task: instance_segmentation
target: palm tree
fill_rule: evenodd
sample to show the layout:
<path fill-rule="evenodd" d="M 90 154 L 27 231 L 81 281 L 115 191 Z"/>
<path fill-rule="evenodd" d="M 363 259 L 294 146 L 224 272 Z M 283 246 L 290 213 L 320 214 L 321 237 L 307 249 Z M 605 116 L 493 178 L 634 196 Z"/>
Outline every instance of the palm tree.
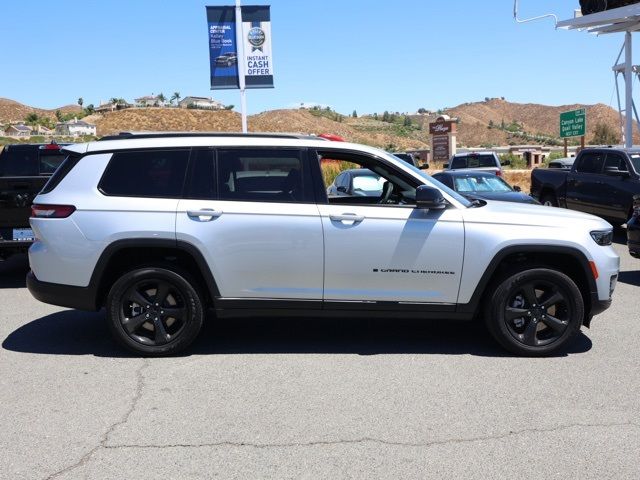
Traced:
<path fill-rule="evenodd" d="M 176 105 L 177 105 L 181 97 L 180 93 L 175 91 L 170 100 L 173 103 L 175 99 Z"/>
<path fill-rule="evenodd" d="M 77 101 L 78 105 L 82 108 L 84 101 L 82 97 L 79 97 Z"/>
<path fill-rule="evenodd" d="M 119 103 L 119 99 L 115 97 L 113 97 L 108 101 L 114 105 L 117 105 Z"/>
<path fill-rule="evenodd" d="M 161 104 L 165 102 L 166 100 L 166 98 L 163 93 L 160 93 L 157 97 L 158 102 Z"/>

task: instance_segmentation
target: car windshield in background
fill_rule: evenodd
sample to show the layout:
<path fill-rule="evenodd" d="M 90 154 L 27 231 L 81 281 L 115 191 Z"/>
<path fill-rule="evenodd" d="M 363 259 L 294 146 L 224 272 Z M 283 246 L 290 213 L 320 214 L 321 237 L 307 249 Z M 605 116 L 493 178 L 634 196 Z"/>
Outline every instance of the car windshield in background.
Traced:
<path fill-rule="evenodd" d="M 493 155 L 469 155 L 467 156 L 455 156 L 451 163 L 451 169 L 470 168 L 497 167 L 495 159 Z"/>
<path fill-rule="evenodd" d="M 483 176 L 477 177 L 464 177 L 454 178 L 456 191 L 463 193 L 482 192 L 508 192 L 512 191 L 511 187 L 498 177 L 496 176 L 487 177 Z"/>
<path fill-rule="evenodd" d="M 473 204 L 467 199 L 433 177 L 417 167 L 413 165 L 406 163 L 405 167 L 417 173 L 424 179 L 426 184 L 430 186 L 434 186 L 453 198 L 466 208 L 470 207 Z"/>
<path fill-rule="evenodd" d="M 384 181 L 380 177 L 371 175 L 364 176 L 357 176 L 353 178 L 353 191 L 361 191 L 369 193 L 374 192 L 381 192 Z"/>
<path fill-rule="evenodd" d="M 636 173 L 640 174 L 640 154 L 631 154 L 630 157 L 633 167 L 636 172 Z"/>

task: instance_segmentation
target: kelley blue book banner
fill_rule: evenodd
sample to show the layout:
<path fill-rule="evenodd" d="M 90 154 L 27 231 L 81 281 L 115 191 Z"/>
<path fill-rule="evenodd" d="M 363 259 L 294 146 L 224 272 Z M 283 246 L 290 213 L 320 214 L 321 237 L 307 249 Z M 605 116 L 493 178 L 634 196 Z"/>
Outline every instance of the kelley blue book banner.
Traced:
<path fill-rule="evenodd" d="M 244 58 L 239 58 L 236 40 L 236 28 L 235 7 L 231 6 L 226 7 L 206 6 L 209 37 L 210 67 L 211 89 L 239 89 L 239 75 L 238 62 L 243 62 L 246 88 L 273 88 L 273 72 L 271 43 L 270 6 L 242 6 L 242 35 L 244 46 Z"/>

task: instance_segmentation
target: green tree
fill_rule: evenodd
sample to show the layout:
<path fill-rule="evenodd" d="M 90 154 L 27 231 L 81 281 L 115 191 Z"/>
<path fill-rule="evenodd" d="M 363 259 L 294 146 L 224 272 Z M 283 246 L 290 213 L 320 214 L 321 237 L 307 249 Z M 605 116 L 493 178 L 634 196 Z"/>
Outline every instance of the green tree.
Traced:
<path fill-rule="evenodd" d="M 494 124 L 493 120 L 490 120 L 488 126 L 489 129 L 493 129 L 494 128 Z"/>
<path fill-rule="evenodd" d="M 170 100 L 172 104 L 175 100 L 176 105 L 178 104 L 181 97 L 180 93 L 176 91 L 177 92 L 174 92 Z"/>
<path fill-rule="evenodd" d="M 616 130 L 608 124 L 600 122 L 596 124 L 593 138 L 591 143 L 597 145 L 612 145 L 620 143 L 620 137 Z"/>
<path fill-rule="evenodd" d="M 157 98 L 158 102 L 163 103 L 166 101 L 166 98 L 162 92 L 157 96 Z"/>
<path fill-rule="evenodd" d="M 352 117 L 355 118 L 359 117 L 358 116 L 358 115 L 355 109 L 354 110 L 352 114 Z"/>
<path fill-rule="evenodd" d="M 38 124 L 39 120 L 39 116 L 35 112 L 31 112 L 33 113 L 30 113 L 26 116 L 25 121 L 28 125 L 32 125 L 33 126 Z"/>
<path fill-rule="evenodd" d="M 426 114 L 427 112 L 428 111 L 424 108 L 422 107 L 418 109 L 418 113 L 421 114 Z"/>
<path fill-rule="evenodd" d="M 403 121 L 403 126 L 408 127 L 409 127 L 412 125 L 412 121 L 410 117 L 406 115 L 405 114 Z"/>
<path fill-rule="evenodd" d="M 115 97 L 112 97 L 109 101 L 111 104 L 116 105 L 119 103 L 119 99 Z"/>
<path fill-rule="evenodd" d="M 232 104 L 228 105 L 227 105 L 223 108 L 226 110 L 232 110 L 234 107 L 234 105 Z"/>
<path fill-rule="evenodd" d="M 85 109 L 85 112 L 90 115 L 91 113 L 92 115 L 95 111 L 95 108 L 93 104 L 89 104 Z"/>
<path fill-rule="evenodd" d="M 82 107 L 84 103 L 84 101 L 82 97 L 79 97 L 77 101 L 78 105 L 82 108 Z"/>
<path fill-rule="evenodd" d="M 59 123 L 63 121 L 63 115 L 62 113 L 59 109 L 55 111 L 55 116 Z"/>
<path fill-rule="evenodd" d="M 382 117 L 382 121 L 385 122 L 389 122 L 390 120 L 390 116 L 389 112 L 385 110 Z"/>

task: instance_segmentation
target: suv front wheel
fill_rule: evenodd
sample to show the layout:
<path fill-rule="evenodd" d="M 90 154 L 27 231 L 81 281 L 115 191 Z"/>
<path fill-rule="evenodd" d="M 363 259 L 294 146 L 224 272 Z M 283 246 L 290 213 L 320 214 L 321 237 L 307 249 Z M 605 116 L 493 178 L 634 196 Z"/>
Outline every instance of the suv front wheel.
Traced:
<path fill-rule="evenodd" d="M 485 309 L 485 320 L 490 333 L 506 349 L 519 355 L 530 356 L 542 356 L 551 354 L 561 348 L 580 328 L 584 315 L 584 302 L 580 291 L 572 279 L 560 272 L 544 268 L 536 268 L 516 273 L 502 280 L 488 297 L 488 302 Z"/>
<path fill-rule="evenodd" d="M 107 318 L 111 331 L 120 344 L 137 354 L 157 356 L 173 354 L 184 349 L 194 341 L 200 331 L 203 321 L 203 308 L 200 295 L 187 275 L 164 268 L 150 267 L 130 271 L 124 274 L 113 284 L 107 299 Z"/>

